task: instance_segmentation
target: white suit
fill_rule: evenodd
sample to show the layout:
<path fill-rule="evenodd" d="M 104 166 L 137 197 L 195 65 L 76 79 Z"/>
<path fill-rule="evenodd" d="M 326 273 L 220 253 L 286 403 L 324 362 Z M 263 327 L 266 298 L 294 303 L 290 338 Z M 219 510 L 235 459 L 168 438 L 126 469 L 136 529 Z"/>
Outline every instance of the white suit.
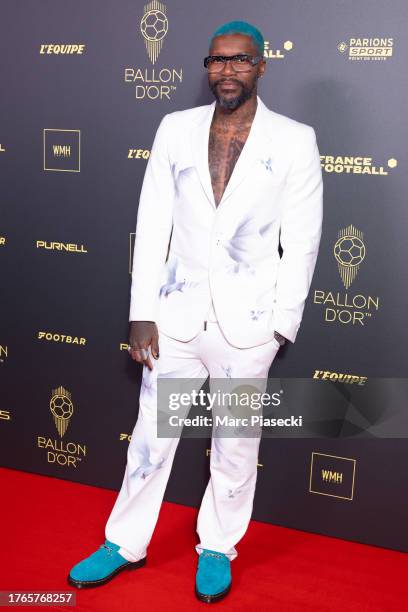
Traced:
<path fill-rule="evenodd" d="M 215 206 L 208 164 L 208 139 L 215 103 L 165 115 L 158 128 L 146 170 L 139 203 L 132 275 L 130 320 L 156 321 L 159 331 L 160 359 L 152 359 L 153 371 L 144 364 L 138 418 L 132 434 L 122 486 L 106 526 L 106 538 L 121 546 L 119 552 L 130 561 L 136 561 L 145 556 L 157 519 L 179 439 L 157 436 L 157 382 L 159 377 L 198 381 L 198 390 L 209 374 L 211 378 L 260 379 L 258 388 L 262 389 L 280 345 L 274 337 L 274 329 L 293 342 L 298 331 L 318 252 L 322 221 L 322 183 L 320 159 L 313 128 L 269 110 L 258 97 L 256 113 L 248 136 L 218 207 Z M 244 535 L 251 517 L 257 474 L 259 437 L 212 437 L 210 465 L 211 474 L 198 515 L 197 530 L 200 540 L 196 552 L 205 548 L 225 553 L 233 560 L 237 555 L 235 545 Z M 284 255 L 280 260 L 278 251 L 279 232 Z"/>
<path fill-rule="evenodd" d="M 257 107 L 249 135 L 234 168 L 219 205 L 215 205 L 208 163 L 209 130 L 216 103 L 170 113 L 163 117 L 156 134 L 147 166 L 139 203 L 133 263 L 129 321 L 148 320 L 157 322 L 159 329 L 174 338 L 184 341 L 192 339 L 200 328 L 211 303 L 211 294 L 218 321 L 227 340 L 236 347 L 244 348 L 261 344 L 273 339 L 274 329 L 294 343 L 299 328 L 316 261 L 321 234 L 323 210 L 323 187 L 319 153 L 313 128 L 270 110 L 257 95 Z M 280 259 L 278 249 L 279 233 L 284 256 Z"/>

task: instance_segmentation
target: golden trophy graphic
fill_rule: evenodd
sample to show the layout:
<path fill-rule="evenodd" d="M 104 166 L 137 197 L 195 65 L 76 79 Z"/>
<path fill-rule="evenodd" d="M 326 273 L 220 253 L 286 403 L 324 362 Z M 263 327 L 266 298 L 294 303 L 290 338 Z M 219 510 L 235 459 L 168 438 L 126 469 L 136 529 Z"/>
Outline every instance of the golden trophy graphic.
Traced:
<path fill-rule="evenodd" d="M 165 13 L 166 9 L 165 5 L 157 0 L 152 0 L 149 4 L 145 5 L 145 11 L 140 24 L 140 29 L 145 41 L 147 52 L 152 63 L 154 64 L 157 59 L 162 47 L 163 40 L 168 30 L 168 21 Z"/>
<path fill-rule="evenodd" d="M 54 419 L 57 430 L 60 436 L 63 437 L 69 424 L 69 421 L 73 413 L 73 405 L 70 392 L 61 386 L 56 389 L 52 390 L 52 396 L 50 402 L 50 409 Z"/>
<path fill-rule="evenodd" d="M 360 265 L 365 258 L 366 250 L 363 241 L 363 233 L 355 228 L 352 224 L 347 227 L 339 231 L 339 237 L 334 246 L 334 254 L 335 258 L 338 263 L 339 272 L 346 290 L 356 277 Z"/>

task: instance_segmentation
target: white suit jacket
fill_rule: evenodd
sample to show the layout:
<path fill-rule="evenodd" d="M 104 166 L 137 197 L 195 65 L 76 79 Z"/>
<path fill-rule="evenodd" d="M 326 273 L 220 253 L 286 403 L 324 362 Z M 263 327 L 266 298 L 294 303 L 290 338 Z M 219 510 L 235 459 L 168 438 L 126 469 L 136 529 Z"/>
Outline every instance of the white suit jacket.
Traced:
<path fill-rule="evenodd" d="M 209 129 L 216 103 L 165 114 L 158 127 L 146 169 L 139 202 L 133 258 L 129 321 L 156 321 L 159 331 L 184 342 L 192 339 L 202 327 L 212 299 L 219 324 L 226 339 L 236 347 L 245 348 L 265 343 L 273 339 L 275 330 L 294 343 L 300 325 L 316 262 L 322 229 L 323 205 L 323 186 L 319 153 L 313 128 L 269 109 L 257 95 L 257 106 L 250 132 L 234 168 L 219 205 L 215 205 L 208 162 Z M 279 238 L 283 251 L 281 259 L 278 250 Z"/>

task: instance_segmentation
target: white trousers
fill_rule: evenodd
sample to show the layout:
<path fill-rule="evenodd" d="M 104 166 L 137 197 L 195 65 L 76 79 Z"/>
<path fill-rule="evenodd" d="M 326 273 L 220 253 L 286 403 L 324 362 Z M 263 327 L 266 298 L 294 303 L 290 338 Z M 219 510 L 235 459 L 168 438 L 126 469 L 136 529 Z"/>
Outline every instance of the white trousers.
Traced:
<path fill-rule="evenodd" d="M 192 340 L 184 343 L 159 332 L 160 357 L 157 361 L 152 358 L 153 370 L 144 365 L 140 395 L 138 416 L 127 451 L 127 463 L 121 488 L 105 528 L 105 537 L 121 547 L 119 553 L 129 561 L 136 561 L 145 556 L 157 521 L 166 486 L 169 478 L 179 438 L 161 438 L 157 436 L 157 407 L 156 384 L 158 375 L 173 378 L 202 378 L 204 382 L 210 375 L 210 391 L 212 378 L 260 378 L 267 379 L 269 368 L 279 349 L 279 343 L 274 339 L 264 344 L 249 348 L 237 348 L 228 343 L 216 321 L 207 321 L 207 329 L 202 328 Z M 198 555 L 204 548 L 226 553 L 232 561 L 237 555 L 235 546 L 245 533 L 251 518 L 256 484 L 260 437 L 234 437 L 222 438 L 212 435 L 210 462 L 210 478 L 198 513 L 197 530 L 200 542 L 196 547 Z"/>

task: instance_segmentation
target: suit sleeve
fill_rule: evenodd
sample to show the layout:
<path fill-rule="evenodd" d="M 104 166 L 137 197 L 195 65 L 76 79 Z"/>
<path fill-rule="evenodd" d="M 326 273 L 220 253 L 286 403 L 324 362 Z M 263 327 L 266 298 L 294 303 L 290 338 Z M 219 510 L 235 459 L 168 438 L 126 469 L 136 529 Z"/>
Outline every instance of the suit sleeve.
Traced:
<path fill-rule="evenodd" d="M 151 153 L 147 164 L 139 200 L 133 258 L 129 321 L 136 321 L 141 320 L 157 322 L 159 299 L 159 286 L 162 270 L 166 259 L 173 221 L 173 210 L 175 189 L 171 163 L 168 150 L 169 133 L 168 122 L 169 115 L 165 115 L 162 119 L 157 130 L 152 146 Z"/>
<path fill-rule="evenodd" d="M 294 343 L 300 325 L 306 300 L 310 287 L 316 263 L 322 230 L 323 212 L 323 187 L 320 157 L 314 129 L 308 125 L 301 139 L 297 143 L 295 155 L 287 180 L 284 196 L 280 240 L 283 252 L 279 265 L 276 289 L 276 299 L 274 311 L 275 330 Z"/>

